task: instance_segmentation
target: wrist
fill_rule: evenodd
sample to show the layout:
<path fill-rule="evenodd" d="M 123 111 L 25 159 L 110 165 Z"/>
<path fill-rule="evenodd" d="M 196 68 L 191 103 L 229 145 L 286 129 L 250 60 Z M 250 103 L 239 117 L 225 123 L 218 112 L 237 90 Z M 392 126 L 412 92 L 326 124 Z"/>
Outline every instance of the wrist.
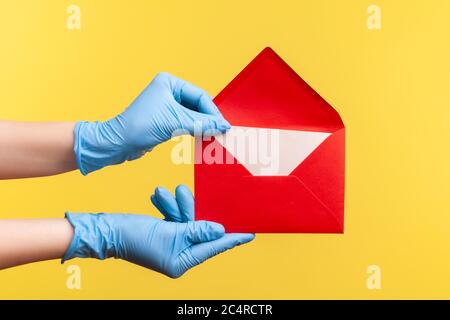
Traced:
<path fill-rule="evenodd" d="M 95 258 L 101 260 L 117 256 L 115 241 L 116 237 L 115 232 L 115 225 L 109 214 L 99 213 L 101 214 L 74 213 L 66 212 L 65 217 L 73 227 L 73 235 L 72 240 L 63 257 L 61 263 L 76 257 L 83 258 Z"/>

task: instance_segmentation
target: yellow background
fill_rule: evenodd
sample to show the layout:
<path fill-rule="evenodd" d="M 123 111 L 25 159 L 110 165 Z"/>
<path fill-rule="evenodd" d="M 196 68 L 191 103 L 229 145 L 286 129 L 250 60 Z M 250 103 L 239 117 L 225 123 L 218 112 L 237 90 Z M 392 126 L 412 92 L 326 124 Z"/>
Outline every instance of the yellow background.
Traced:
<path fill-rule="evenodd" d="M 214 96 L 265 46 L 271 46 L 308 82 L 339 111 L 347 127 L 347 153 L 345 235 L 257 235 L 255 242 L 224 254 L 192 270 L 180 279 L 174 280 L 122 261 L 73 260 L 62 267 L 57 260 L 0 271 L 0 298 L 378 298 L 450 298 L 450 150 L 450 19 L 450 1 L 375 1 L 382 8 L 382 28 L 378 31 L 366 28 L 366 9 L 373 2 L 364 0 L 342 1 L 210 1 L 21 0 L 0 2 L 0 117 L 4 119 L 41 121 L 108 119 L 125 108 L 158 71 L 167 71 L 201 86 Z M 76 172 L 54 177 L 0 182 L 0 217 L 62 217 L 65 211 L 157 213 L 147 199 L 158 184 L 172 189 L 181 182 L 193 187 L 193 166 L 175 166 L 170 162 L 171 142 L 158 148 L 141 160 L 106 169 L 86 177 Z M 81 7 L 82 28 L 79 32 L 66 29 L 66 8 L 73 2 Z M 82 274 L 82 290 L 66 289 L 66 268 L 71 264 L 80 265 Z M 367 265 L 380 265 L 382 273 L 382 290 L 367 290 Z"/>

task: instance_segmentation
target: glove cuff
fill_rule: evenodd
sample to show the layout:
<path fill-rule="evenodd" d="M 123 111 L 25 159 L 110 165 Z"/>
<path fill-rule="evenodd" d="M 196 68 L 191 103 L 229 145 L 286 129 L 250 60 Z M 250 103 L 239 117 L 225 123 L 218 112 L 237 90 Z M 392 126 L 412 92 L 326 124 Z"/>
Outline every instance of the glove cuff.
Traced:
<path fill-rule="evenodd" d="M 96 258 L 101 260 L 112 257 L 116 257 L 117 255 L 115 244 L 114 226 L 105 218 L 108 214 L 92 214 L 74 213 L 66 212 L 65 217 L 72 226 L 74 230 L 74 234 L 71 242 L 61 261 L 61 263 L 76 257 L 83 258 Z"/>
<path fill-rule="evenodd" d="M 87 175 L 88 171 L 84 168 L 82 158 L 82 151 L 81 142 L 80 131 L 82 131 L 82 127 L 88 122 L 82 121 L 84 122 L 77 122 L 74 129 L 74 151 L 78 168 L 83 175 Z"/>
<path fill-rule="evenodd" d="M 74 129 L 74 150 L 78 167 L 81 173 L 85 175 L 107 166 L 121 163 L 128 159 L 123 146 L 121 146 L 115 138 L 116 136 L 114 132 L 111 133 L 108 123 L 98 122 L 92 122 L 82 121 L 77 123 Z"/>

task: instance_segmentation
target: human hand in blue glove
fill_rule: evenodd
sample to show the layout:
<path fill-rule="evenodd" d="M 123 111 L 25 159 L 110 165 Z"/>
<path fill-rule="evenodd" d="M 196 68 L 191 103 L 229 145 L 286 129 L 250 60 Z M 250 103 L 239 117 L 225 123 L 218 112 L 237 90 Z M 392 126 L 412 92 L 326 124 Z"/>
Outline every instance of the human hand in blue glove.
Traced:
<path fill-rule="evenodd" d="M 79 170 L 84 175 L 107 166 L 121 163 L 127 160 L 137 159 L 157 145 L 177 135 L 185 134 L 209 136 L 222 133 L 229 129 L 230 125 L 223 117 L 212 100 L 205 91 L 185 81 L 166 73 L 159 73 L 154 79 L 124 112 L 110 120 L 105 122 L 80 122 L 76 124 L 74 131 L 74 149 Z"/>
<path fill-rule="evenodd" d="M 123 214 L 85 214 L 67 213 L 66 216 L 74 228 L 74 235 L 71 243 L 62 261 L 77 257 L 89 257 L 103 259 L 110 257 L 120 258 L 164 274 L 172 278 L 178 278 L 191 268 L 218 254 L 234 247 L 248 242 L 254 239 L 254 234 L 225 234 L 223 226 L 215 222 L 201 221 L 194 221 L 194 199 L 187 186 L 179 185 L 176 190 L 176 197 L 172 196 L 166 189 L 157 188 L 155 194 L 151 196 L 151 201 L 164 216 L 164 220 L 145 215 Z"/>

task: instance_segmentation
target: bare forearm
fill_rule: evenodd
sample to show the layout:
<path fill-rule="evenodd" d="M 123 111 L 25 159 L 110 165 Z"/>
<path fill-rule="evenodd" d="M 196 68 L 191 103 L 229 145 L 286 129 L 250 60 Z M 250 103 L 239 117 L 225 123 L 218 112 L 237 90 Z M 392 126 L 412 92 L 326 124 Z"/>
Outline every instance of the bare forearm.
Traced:
<path fill-rule="evenodd" d="M 0 179 L 7 179 L 44 176 L 53 175 L 74 170 L 77 166 L 75 156 L 73 150 L 73 132 L 75 123 L 70 122 L 39 123 L 4 121 L 0 121 Z"/>
<path fill-rule="evenodd" d="M 65 219 L 31 219 L 27 220 L 0 220 L 0 269 L 3 269 L 19 265 L 40 261 L 62 258 L 71 242 L 73 235 L 73 229 L 69 222 Z"/>

